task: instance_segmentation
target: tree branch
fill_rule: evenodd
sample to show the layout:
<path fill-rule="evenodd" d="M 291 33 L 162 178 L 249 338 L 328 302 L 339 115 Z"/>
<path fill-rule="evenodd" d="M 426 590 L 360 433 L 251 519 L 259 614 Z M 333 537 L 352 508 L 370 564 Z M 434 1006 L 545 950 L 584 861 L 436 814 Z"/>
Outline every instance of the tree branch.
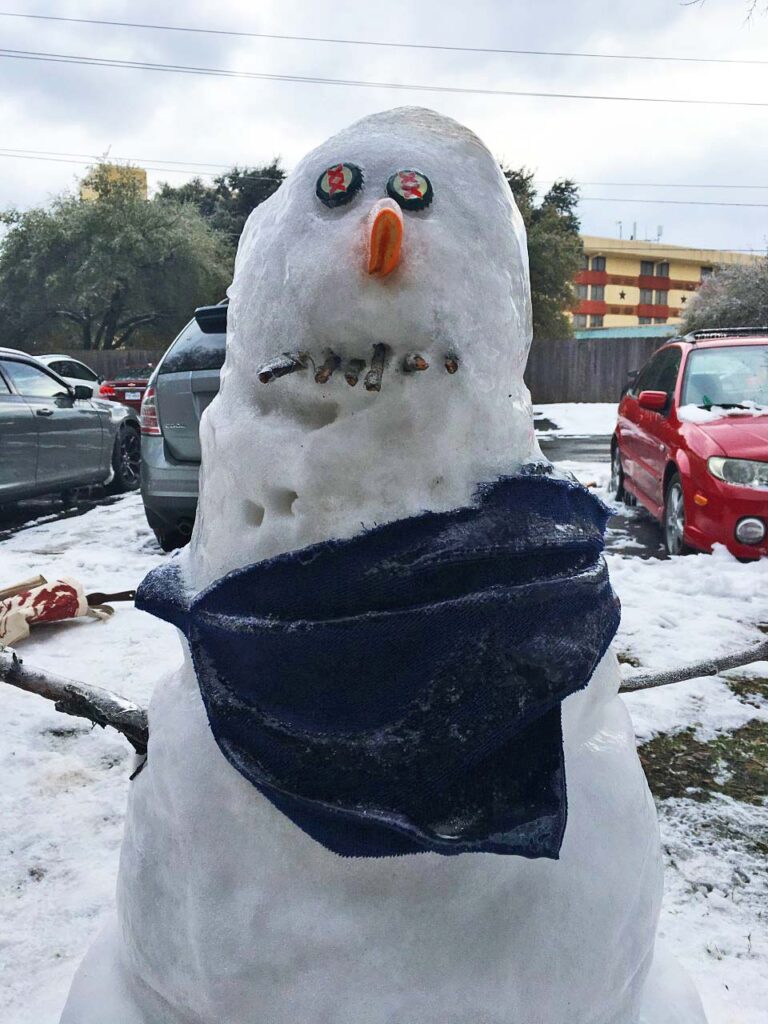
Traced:
<path fill-rule="evenodd" d="M 768 639 L 754 646 L 720 658 L 695 663 L 658 673 L 647 673 L 628 677 L 622 683 L 619 693 L 627 693 L 662 686 L 701 677 L 713 676 L 727 670 L 744 666 L 754 662 L 768 659 Z"/>
<path fill-rule="evenodd" d="M 54 702 L 57 711 L 77 717 L 82 717 L 101 727 L 111 726 L 126 737 L 138 754 L 146 754 L 148 735 L 147 713 L 145 709 L 110 691 L 62 677 L 38 668 L 25 667 L 13 648 L 0 648 L 0 681 L 10 684 L 28 692 L 34 693 Z"/>

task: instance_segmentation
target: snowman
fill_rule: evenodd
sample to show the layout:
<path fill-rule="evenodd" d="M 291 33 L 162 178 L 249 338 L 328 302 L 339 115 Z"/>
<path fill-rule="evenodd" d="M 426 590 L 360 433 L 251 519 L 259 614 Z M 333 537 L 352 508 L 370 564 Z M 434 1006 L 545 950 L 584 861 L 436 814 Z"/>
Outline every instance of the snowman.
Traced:
<path fill-rule="evenodd" d="M 661 894 L 661 860 L 654 807 L 639 762 L 610 644 L 619 614 L 600 551 L 607 510 L 583 488 L 553 470 L 537 449 L 523 373 L 532 332 L 525 233 L 508 186 L 490 152 L 468 129 L 427 109 L 403 108 L 368 117 L 333 137 L 304 158 L 275 195 L 251 214 L 240 243 L 230 298 L 227 355 L 219 394 L 203 416 L 200 504 L 193 537 L 186 552 L 144 580 L 138 604 L 180 627 L 184 661 L 173 674 L 157 683 L 150 710 L 148 763 L 132 783 L 114 916 L 79 967 L 62 1019 L 64 1024 L 701 1024 L 705 1019 L 696 993 L 671 959 L 654 947 Z"/>

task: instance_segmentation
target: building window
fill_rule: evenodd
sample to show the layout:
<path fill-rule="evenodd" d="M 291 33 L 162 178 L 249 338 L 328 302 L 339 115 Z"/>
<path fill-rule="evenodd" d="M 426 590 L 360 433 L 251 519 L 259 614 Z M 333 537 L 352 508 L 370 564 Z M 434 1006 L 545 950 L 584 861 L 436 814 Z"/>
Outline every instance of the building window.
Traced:
<path fill-rule="evenodd" d="M 668 291 L 656 291 L 655 296 L 655 300 L 656 304 L 661 305 L 668 305 Z"/>
<path fill-rule="evenodd" d="M 584 252 L 582 259 L 582 270 L 589 270 L 589 256 Z"/>
<path fill-rule="evenodd" d="M 589 326 L 593 328 L 603 326 L 603 315 L 591 315 L 589 321 Z"/>
<path fill-rule="evenodd" d="M 591 269 L 594 271 L 599 271 L 603 272 L 606 268 L 606 258 L 603 256 L 593 256 L 591 262 Z"/>
<path fill-rule="evenodd" d="M 653 289 L 640 289 L 639 303 L 643 305 L 653 304 Z"/>
<path fill-rule="evenodd" d="M 701 278 L 703 279 L 712 275 L 714 267 L 710 266 L 701 266 Z"/>
<path fill-rule="evenodd" d="M 577 284 L 575 289 L 576 293 L 576 297 L 580 300 L 586 300 L 588 297 L 588 286 L 585 284 Z"/>
<path fill-rule="evenodd" d="M 587 324 L 587 316 L 584 314 L 575 314 L 573 317 L 573 324 L 575 328 L 586 328 Z"/>
<path fill-rule="evenodd" d="M 605 285 L 591 285 L 591 299 L 594 301 L 604 301 L 605 297 Z"/>
<path fill-rule="evenodd" d="M 656 276 L 663 277 L 668 277 L 670 268 L 668 262 L 662 262 L 656 265 Z"/>
<path fill-rule="evenodd" d="M 644 325 L 651 324 L 652 321 L 650 317 L 639 317 L 639 323 L 640 325 Z"/>
<path fill-rule="evenodd" d="M 641 261 L 641 268 L 640 272 L 641 276 L 654 276 L 654 263 L 651 261 Z"/>
<path fill-rule="evenodd" d="M 657 324 L 664 324 L 667 322 L 667 318 L 654 318 L 654 323 Z"/>

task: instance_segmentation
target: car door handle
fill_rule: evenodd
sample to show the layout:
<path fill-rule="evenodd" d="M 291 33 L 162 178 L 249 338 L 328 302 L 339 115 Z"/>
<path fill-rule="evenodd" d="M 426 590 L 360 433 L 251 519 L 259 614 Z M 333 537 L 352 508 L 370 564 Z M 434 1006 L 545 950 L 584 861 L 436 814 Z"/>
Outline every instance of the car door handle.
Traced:
<path fill-rule="evenodd" d="M 48 407 L 44 407 L 36 410 L 36 415 L 40 416 L 49 417 L 54 414 L 54 410 Z"/>

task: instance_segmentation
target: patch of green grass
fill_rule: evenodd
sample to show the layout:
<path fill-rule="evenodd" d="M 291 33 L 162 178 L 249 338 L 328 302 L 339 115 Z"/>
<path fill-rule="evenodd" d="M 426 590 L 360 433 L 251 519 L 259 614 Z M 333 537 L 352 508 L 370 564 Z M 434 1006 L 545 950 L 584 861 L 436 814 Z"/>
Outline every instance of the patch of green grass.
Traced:
<path fill-rule="evenodd" d="M 618 651 L 617 654 L 617 658 L 620 664 L 627 664 L 637 668 L 641 667 L 641 663 L 639 659 L 632 655 L 626 652 Z"/>
<path fill-rule="evenodd" d="M 733 693 L 743 702 L 758 707 L 763 706 L 768 700 L 768 678 L 760 677 L 734 677 L 722 676 L 723 679 Z"/>
<path fill-rule="evenodd" d="M 658 799 L 685 797 L 704 802 L 709 801 L 714 793 L 720 793 L 741 801 L 756 805 L 763 804 L 768 790 L 768 723 L 752 720 L 740 728 L 707 741 L 697 739 L 693 728 L 673 734 L 659 735 L 639 748 L 639 754 L 652 792 Z M 755 684 L 756 680 L 735 680 L 735 682 Z"/>

